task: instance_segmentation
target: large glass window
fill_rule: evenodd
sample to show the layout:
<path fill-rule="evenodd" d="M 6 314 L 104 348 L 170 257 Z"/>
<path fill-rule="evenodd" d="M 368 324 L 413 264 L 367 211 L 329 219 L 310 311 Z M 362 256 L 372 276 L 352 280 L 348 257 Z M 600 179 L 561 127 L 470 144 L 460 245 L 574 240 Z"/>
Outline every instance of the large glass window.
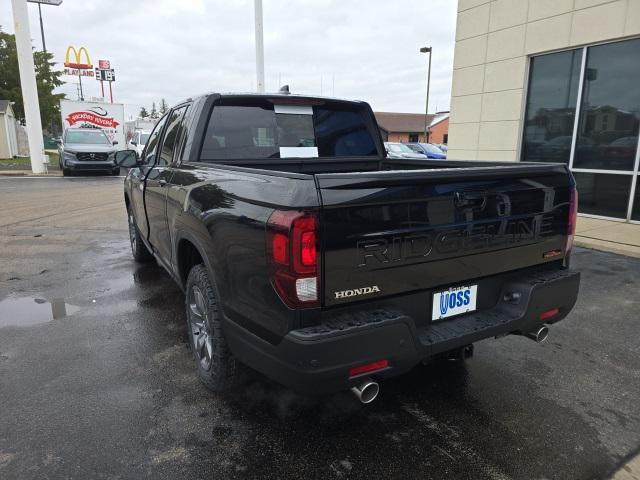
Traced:
<path fill-rule="evenodd" d="M 588 50 L 575 156 L 573 163 L 573 168 L 618 170 L 633 171 L 640 123 L 640 44 L 640 39 L 637 39 L 590 47 Z"/>
<path fill-rule="evenodd" d="M 640 38 L 591 46 L 578 49 L 533 57 L 530 64 L 530 73 L 521 156 L 522 160 L 568 163 L 572 168 L 579 192 L 579 209 L 581 213 L 634 220 L 640 220 L 640 181 L 634 186 L 632 180 L 638 173 L 636 162 L 640 136 Z"/>
<path fill-rule="evenodd" d="M 635 195 L 631 219 L 636 221 L 640 221 L 640 189 L 638 184 L 640 183 L 640 175 L 638 175 L 636 186 Z"/>
<path fill-rule="evenodd" d="M 522 153 L 522 160 L 527 161 L 539 161 L 569 163 L 581 67 L 582 49 L 575 50 L 540 56 L 532 58 L 531 62 Z"/>
<path fill-rule="evenodd" d="M 573 172 L 575 177 L 579 194 L 579 206 L 580 212 L 589 214 L 612 217 L 622 218 L 626 217 L 627 210 L 632 177 L 627 175 L 577 172 Z"/>

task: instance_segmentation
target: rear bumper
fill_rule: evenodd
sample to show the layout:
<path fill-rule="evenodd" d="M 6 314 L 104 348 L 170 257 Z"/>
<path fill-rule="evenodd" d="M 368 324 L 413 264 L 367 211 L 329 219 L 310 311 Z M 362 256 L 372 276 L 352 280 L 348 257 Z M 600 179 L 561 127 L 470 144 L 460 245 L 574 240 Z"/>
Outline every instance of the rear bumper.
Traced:
<path fill-rule="evenodd" d="M 310 394 L 328 393 L 343 390 L 355 385 L 365 376 L 382 379 L 398 375 L 405 372 L 426 358 L 488 338 L 515 333 L 527 333 L 541 326 L 540 314 L 557 307 L 560 312 L 543 323 L 554 323 L 566 317 L 576 302 L 579 286 L 580 274 L 569 270 L 541 269 L 507 277 L 497 303 L 490 308 L 416 328 L 416 322 L 397 308 L 364 310 L 338 314 L 320 325 L 289 332 L 277 345 L 273 345 L 248 332 L 232 322 L 227 322 L 225 333 L 232 351 L 240 360 L 273 379 L 297 391 Z M 348 371 L 352 367 L 376 361 L 387 359 L 390 367 L 372 374 L 349 378 Z"/>

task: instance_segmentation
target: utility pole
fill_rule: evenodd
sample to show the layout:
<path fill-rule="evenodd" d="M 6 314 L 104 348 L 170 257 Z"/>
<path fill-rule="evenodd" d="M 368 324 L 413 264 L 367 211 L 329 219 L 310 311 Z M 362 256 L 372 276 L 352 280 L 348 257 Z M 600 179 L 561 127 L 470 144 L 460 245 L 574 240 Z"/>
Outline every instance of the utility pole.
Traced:
<path fill-rule="evenodd" d="M 256 64 L 257 87 L 257 91 L 262 94 L 265 90 L 264 69 L 264 51 L 263 28 L 263 19 L 262 0 L 254 0 L 255 31 Z"/>
<path fill-rule="evenodd" d="M 31 164 L 33 173 L 45 173 L 44 154 L 44 148 L 39 103 L 36 82 L 36 75 L 31 42 L 27 4 L 26 0 L 12 0 L 16 45 L 20 78 L 24 107 Z"/>
<path fill-rule="evenodd" d="M 425 114 L 424 131 L 424 135 L 425 141 L 427 143 L 429 142 L 428 133 L 428 115 L 429 99 L 430 81 L 431 63 L 432 51 L 432 47 L 424 47 L 420 48 L 420 53 L 429 53 L 428 67 L 427 86 L 426 101 Z"/>

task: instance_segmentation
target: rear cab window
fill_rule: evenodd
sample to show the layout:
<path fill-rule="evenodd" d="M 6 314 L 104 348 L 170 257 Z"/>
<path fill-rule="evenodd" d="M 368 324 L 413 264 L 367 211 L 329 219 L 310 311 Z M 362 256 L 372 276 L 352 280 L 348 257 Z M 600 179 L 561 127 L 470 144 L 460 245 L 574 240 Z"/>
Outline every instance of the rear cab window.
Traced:
<path fill-rule="evenodd" d="M 313 104 L 295 103 L 279 104 L 264 98 L 249 99 L 243 98 L 222 98 L 214 107 L 210 115 L 200 156 L 201 161 L 217 162 L 231 160 L 256 159 L 342 157 L 366 157 L 379 155 L 371 126 L 369 110 L 359 103 L 314 100 Z"/>

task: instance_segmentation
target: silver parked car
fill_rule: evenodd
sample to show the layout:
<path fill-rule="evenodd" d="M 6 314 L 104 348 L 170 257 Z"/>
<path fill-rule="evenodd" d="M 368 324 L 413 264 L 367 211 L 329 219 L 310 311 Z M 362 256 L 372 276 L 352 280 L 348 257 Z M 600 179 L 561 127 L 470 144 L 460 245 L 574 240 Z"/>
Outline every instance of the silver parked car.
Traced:
<path fill-rule="evenodd" d="M 64 176 L 67 176 L 76 171 L 100 171 L 109 173 L 113 175 L 119 175 L 120 169 L 115 163 L 114 158 L 117 142 L 111 142 L 103 130 L 99 129 L 83 128 L 67 129 L 64 133 L 58 148 L 59 158 L 59 164 Z"/>
<path fill-rule="evenodd" d="M 420 159 L 424 160 L 425 156 L 421 154 L 415 152 L 405 144 L 397 142 L 383 142 L 387 153 L 387 158 L 401 158 Z"/>

